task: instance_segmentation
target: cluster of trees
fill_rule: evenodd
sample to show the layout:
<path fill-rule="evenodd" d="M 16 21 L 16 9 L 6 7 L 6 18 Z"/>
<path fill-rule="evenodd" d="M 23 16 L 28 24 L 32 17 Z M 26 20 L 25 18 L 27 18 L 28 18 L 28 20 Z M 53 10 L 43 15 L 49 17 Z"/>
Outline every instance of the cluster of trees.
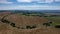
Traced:
<path fill-rule="evenodd" d="M 2 17 L 1 22 L 11 25 L 13 27 L 19 28 L 21 27 L 17 27 L 16 24 L 12 22 L 7 20 L 7 19 L 4 18 L 9 15 L 5 15 L 7 16 Z M 27 25 L 25 29 L 29 29 L 36 28 L 35 24 L 34 26 L 31 26 Z"/>
<path fill-rule="evenodd" d="M 5 19 L 0 20 L 4 23 L 9 24 L 13 27 L 17 27 L 15 25 L 15 23 L 13 23 Z"/>
<path fill-rule="evenodd" d="M 7 16 L 9 15 L 7 15 L 5 16 L 1 19 L 1 22 L 8 24 L 9 24 L 13 27 L 17 27 L 14 25 L 16 24 L 9 21 L 6 19 L 4 18 Z"/>
<path fill-rule="evenodd" d="M 9 24 L 13 27 L 19 28 L 21 27 L 17 27 L 16 24 L 5 19 L 0 20 L 4 23 Z M 35 24 L 34 26 L 31 26 L 27 25 L 26 28 L 20 28 L 23 29 L 29 29 L 36 28 Z"/>
<path fill-rule="evenodd" d="M 47 27 L 47 26 L 51 26 L 52 22 L 48 22 L 50 23 L 43 23 L 43 25 Z M 54 25 L 55 28 L 60 28 L 60 25 Z"/>
<path fill-rule="evenodd" d="M 43 23 L 43 25 L 47 27 L 47 26 L 51 26 L 52 22 L 48 22 L 50 23 Z"/>

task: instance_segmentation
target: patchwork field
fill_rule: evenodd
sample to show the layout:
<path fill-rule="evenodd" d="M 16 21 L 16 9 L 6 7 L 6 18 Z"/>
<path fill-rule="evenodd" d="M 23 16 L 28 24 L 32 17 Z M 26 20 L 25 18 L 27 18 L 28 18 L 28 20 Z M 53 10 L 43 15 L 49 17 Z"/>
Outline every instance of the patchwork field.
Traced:
<path fill-rule="evenodd" d="M 56 28 L 53 26 L 58 25 L 60 24 L 60 17 L 45 17 L 33 16 L 29 15 L 31 16 L 22 15 L 18 14 L 12 14 L 9 12 L 3 12 L 1 13 L 0 14 L 0 34 L 60 34 L 60 28 Z M 49 24 L 47 25 L 43 25 L 44 23 L 48 23 Z M 52 22 L 51 26 L 49 23 Z"/>

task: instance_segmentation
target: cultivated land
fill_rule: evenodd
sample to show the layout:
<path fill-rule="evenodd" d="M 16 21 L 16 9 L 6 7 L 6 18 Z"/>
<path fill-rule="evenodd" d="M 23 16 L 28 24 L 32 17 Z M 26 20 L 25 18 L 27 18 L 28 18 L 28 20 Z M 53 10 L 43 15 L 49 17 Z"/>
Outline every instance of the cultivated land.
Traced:
<path fill-rule="evenodd" d="M 23 13 L 25 14 L 21 13 L 17 13 L 5 12 L 0 12 L 0 34 L 60 34 L 60 28 L 55 28 L 56 25 L 60 25 L 60 16 L 52 16 L 49 14 L 45 15 L 41 15 L 41 12 L 39 15 L 37 14 L 38 15 L 34 14 L 29 14 Z M 49 23 L 47 25 L 42 25 L 45 23 Z M 52 23 L 51 25 L 50 23 L 51 21 Z"/>

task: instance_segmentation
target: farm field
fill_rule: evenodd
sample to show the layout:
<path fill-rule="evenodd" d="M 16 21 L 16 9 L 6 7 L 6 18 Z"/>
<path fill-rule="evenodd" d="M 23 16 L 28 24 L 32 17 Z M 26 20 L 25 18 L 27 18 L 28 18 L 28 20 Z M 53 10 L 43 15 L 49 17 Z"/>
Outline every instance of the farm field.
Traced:
<path fill-rule="evenodd" d="M 55 25 L 60 25 L 60 17 L 56 16 L 57 17 L 48 17 L 50 16 L 45 17 L 40 14 L 39 15 L 37 14 L 38 15 L 32 14 L 28 15 L 24 14 L 26 15 L 23 14 L 15 13 L 12 14 L 11 12 L 0 12 L 0 34 L 60 34 L 60 28 L 55 28 Z M 49 23 L 46 25 L 42 25 L 45 23 Z M 52 24 L 48 24 L 51 22 L 52 22 Z"/>

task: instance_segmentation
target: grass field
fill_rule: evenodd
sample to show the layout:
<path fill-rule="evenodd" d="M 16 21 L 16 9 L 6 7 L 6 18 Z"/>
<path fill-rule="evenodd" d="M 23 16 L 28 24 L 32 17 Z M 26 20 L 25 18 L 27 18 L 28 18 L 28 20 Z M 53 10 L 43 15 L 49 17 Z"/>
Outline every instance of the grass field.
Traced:
<path fill-rule="evenodd" d="M 12 14 L 10 12 L 0 13 L 0 20 L 4 17 L 5 21 L 7 20 L 7 21 L 9 21 L 9 24 L 3 23 L 2 21 L 0 21 L 0 34 L 60 34 L 60 29 L 57 28 L 54 28 L 55 25 L 60 25 L 60 17 L 57 16 L 56 17 L 49 17 L 49 16 L 47 17 L 42 16 L 41 14 L 39 15 L 38 14 L 36 15 L 36 14 L 30 14 L 29 16 L 28 15 L 25 15 L 21 13 L 17 13 L 17 14 Z M 49 21 L 52 21 L 53 23 L 50 25 L 54 27 L 50 27 L 50 26 L 44 26 L 44 25 L 42 25 L 43 23 L 49 23 Z M 26 26 L 36 26 L 36 27 L 34 27 L 33 29 L 26 29 Z M 12 27 L 12 25 L 15 25 L 15 27 Z M 23 27 L 23 28 L 19 28 L 19 27 Z M 11 24 L 12 22 L 13 24 Z M 6 15 L 8 15 L 6 16 Z M 38 15 L 38 16 L 37 15 Z M 4 16 L 5 16 L 5 17 Z M 41 17 L 40 17 L 41 16 Z"/>

